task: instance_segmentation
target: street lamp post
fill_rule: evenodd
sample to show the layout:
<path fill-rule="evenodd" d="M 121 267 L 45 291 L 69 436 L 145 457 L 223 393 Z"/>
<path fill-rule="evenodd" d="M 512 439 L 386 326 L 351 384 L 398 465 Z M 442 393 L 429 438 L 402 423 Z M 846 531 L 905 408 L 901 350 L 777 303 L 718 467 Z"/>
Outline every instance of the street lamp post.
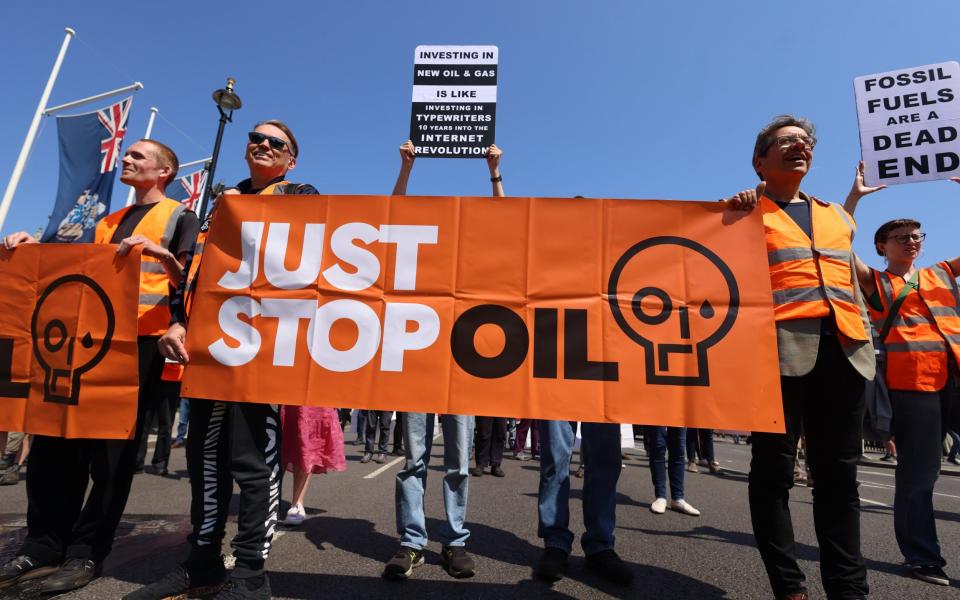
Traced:
<path fill-rule="evenodd" d="M 213 186 L 214 176 L 218 160 L 223 133 L 227 122 L 232 122 L 233 111 L 242 107 L 242 102 L 234 91 L 235 80 L 228 76 L 225 88 L 216 90 L 212 96 L 220 115 L 219 125 L 202 198 L 198 215 L 201 223 L 204 221 Z"/>

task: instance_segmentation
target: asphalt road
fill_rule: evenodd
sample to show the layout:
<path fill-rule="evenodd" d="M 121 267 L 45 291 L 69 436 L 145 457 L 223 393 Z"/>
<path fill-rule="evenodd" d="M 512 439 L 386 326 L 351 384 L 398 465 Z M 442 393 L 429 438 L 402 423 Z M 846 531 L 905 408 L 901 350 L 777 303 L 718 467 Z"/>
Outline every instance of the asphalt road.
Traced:
<path fill-rule="evenodd" d="M 746 499 L 746 476 L 750 447 L 718 441 L 717 449 L 724 471 L 721 475 L 687 474 L 686 498 L 703 512 L 700 518 L 671 513 L 656 516 L 647 510 L 653 499 L 648 467 L 642 451 L 631 452 L 619 484 L 616 549 L 638 574 L 634 585 L 626 589 L 608 585 L 585 570 L 581 550 L 575 545 L 568 577 L 550 587 L 532 578 L 532 569 L 542 549 L 536 534 L 537 462 L 505 461 L 506 478 L 471 478 L 468 525 L 472 533 L 466 547 L 477 558 L 477 576 L 466 580 L 453 580 L 438 566 L 438 544 L 432 544 L 426 562 L 406 583 L 386 582 L 379 577 L 384 563 L 396 549 L 393 492 L 399 458 L 384 465 L 359 463 L 359 447 L 347 445 L 349 471 L 313 477 L 308 495 L 308 518 L 301 527 L 281 531 L 268 563 L 275 598 L 379 599 L 384 598 L 519 598 L 746 599 L 771 597 L 758 553 L 754 550 Z M 115 599 L 169 570 L 185 557 L 189 498 L 183 450 L 174 450 L 172 476 L 138 475 L 118 539 L 101 578 L 64 598 Z M 905 576 L 892 528 L 893 469 L 861 467 L 862 541 L 873 598 L 958 598 L 959 579 L 949 588 L 922 583 Z M 940 539 L 952 575 L 960 577 L 956 562 L 960 545 L 960 477 L 944 476 L 938 483 L 935 499 Z M 798 485 L 791 495 L 799 554 L 813 598 L 824 597 L 819 581 L 810 489 Z M 13 556 L 25 532 L 25 485 L 0 487 L 0 560 Z M 426 502 L 429 529 L 435 530 L 443 517 L 439 467 L 442 448 L 437 440 Z M 575 534 L 582 534 L 581 481 L 572 477 L 571 521 Z M 30 587 L 0 594 L 0 598 L 35 598 Z M 289 477 L 284 497 L 289 498 Z"/>

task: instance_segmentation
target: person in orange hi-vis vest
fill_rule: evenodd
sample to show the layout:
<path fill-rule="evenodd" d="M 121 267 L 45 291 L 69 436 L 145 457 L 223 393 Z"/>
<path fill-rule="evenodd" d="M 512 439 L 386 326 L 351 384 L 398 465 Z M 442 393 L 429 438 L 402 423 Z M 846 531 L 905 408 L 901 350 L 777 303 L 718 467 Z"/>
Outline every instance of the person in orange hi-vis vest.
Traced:
<path fill-rule="evenodd" d="M 868 592 L 865 563 L 860 550 L 860 508 L 857 477 L 865 382 L 875 375 L 875 360 L 868 320 L 855 271 L 851 242 L 857 228 L 851 216 L 840 206 L 801 193 L 801 183 L 811 167 L 816 139 L 814 125 L 806 119 L 780 115 L 757 134 L 752 159 L 753 168 L 761 181 L 755 190 L 745 190 L 725 200 L 732 209 L 762 211 L 777 333 L 785 434 L 754 433 L 748 490 L 752 524 L 758 548 L 776 599 L 806 600 L 805 578 L 797 562 L 791 517 L 788 504 L 798 439 L 802 432 L 806 438 L 809 465 L 815 482 L 813 496 L 815 525 L 821 553 L 821 578 L 828 598 L 865 598 Z"/>
<path fill-rule="evenodd" d="M 124 256 L 137 245 L 142 249 L 138 319 L 139 387 L 136 433 L 132 440 L 66 439 L 35 435 L 27 475 L 28 534 L 16 557 L 0 568 L 0 588 L 25 579 L 47 577 L 39 586 L 41 593 L 59 593 L 85 586 L 100 573 L 104 558 L 110 553 L 115 532 L 129 495 L 147 411 L 161 402 L 159 382 L 164 360 L 155 346 L 169 319 L 168 296 L 170 286 L 180 283 L 183 261 L 193 243 L 199 225 L 196 216 L 179 203 L 164 196 L 165 187 L 175 179 L 180 164 L 171 149 L 156 141 L 143 139 L 131 145 L 122 158 L 120 181 L 134 188 L 136 203 L 104 217 L 96 227 L 95 243 L 118 244 L 117 253 Z M 37 241 L 24 231 L 8 235 L 4 241 L 7 248 Z M 93 484 L 84 503 L 89 478 Z"/>
<path fill-rule="evenodd" d="M 191 550 L 187 561 L 155 582 L 125 596 L 130 600 L 158 599 L 188 594 L 192 597 L 216 593 L 215 598 L 271 598 L 271 592 L 265 566 L 278 520 L 281 462 L 281 427 L 279 405 L 253 403 L 225 402 L 190 398 L 190 432 L 186 452 L 191 488 Z M 298 144 L 290 128 L 280 120 L 259 122 L 248 134 L 244 155 L 251 176 L 223 194 L 319 194 L 312 185 L 287 182 L 285 175 L 297 165 Z M 190 300 L 202 262 L 203 248 L 210 223 L 209 217 L 201 227 L 193 257 L 189 260 L 177 289 L 172 297 L 170 326 L 157 344 L 165 358 L 184 364 L 190 360 L 185 348 Z M 240 486 L 238 531 L 232 542 L 236 564 L 228 580 L 221 552 L 234 481 Z"/>
<path fill-rule="evenodd" d="M 887 262 L 886 270 L 877 271 L 858 261 L 857 268 L 861 287 L 867 299 L 880 353 L 878 375 L 884 378 L 893 410 L 892 431 L 898 458 L 895 481 L 894 526 L 897 542 L 913 577 L 930 583 L 949 586 L 950 581 L 943 568 L 946 564 L 939 547 L 933 504 L 933 492 L 941 464 L 941 443 L 945 436 L 952 404 L 957 400 L 960 353 L 960 295 L 956 278 L 960 273 L 960 257 L 922 268 L 916 266 L 925 236 L 918 221 L 911 219 L 895 219 L 884 224 L 875 232 L 874 241 L 877 252 Z M 845 206 L 852 215 L 860 198 L 886 186 L 865 186 L 861 162 Z"/>

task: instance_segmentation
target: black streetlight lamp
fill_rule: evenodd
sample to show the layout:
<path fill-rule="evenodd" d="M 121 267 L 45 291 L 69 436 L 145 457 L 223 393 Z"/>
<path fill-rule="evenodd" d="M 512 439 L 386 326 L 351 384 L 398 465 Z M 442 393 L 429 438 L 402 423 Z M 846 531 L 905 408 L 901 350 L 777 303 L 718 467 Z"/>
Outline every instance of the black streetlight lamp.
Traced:
<path fill-rule="evenodd" d="M 217 164 L 223 133 L 227 122 L 232 122 L 233 111 L 242 107 L 242 102 L 234 91 L 235 79 L 228 77 L 225 88 L 216 90 L 212 96 L 220 115 L 219 125 L 202 198 L 198 215 L 202 224 L 204 220 L 208 204 L 212 191 L 215 171 Z"/>

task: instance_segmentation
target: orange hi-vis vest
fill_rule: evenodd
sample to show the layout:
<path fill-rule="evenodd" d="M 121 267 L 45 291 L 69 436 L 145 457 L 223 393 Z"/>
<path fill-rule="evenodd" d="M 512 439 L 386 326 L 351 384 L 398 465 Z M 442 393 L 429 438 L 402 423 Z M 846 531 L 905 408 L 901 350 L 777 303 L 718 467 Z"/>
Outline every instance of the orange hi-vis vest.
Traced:
<path fill-rule="evenodd" d="M 168 327 L 170 319 L 169 304 L 169 278 L 159 260 L 148 256 L 141 256 L 141 263 L 138 320 L 138 336 L 162 335 Z M 186 208 L 179 202 L 167 198 L 155 203 L 133 230 L 133 235 L 140 234 L 165 248 L 171 243 L 180 216 Z M 95 232 L 95 243 L 109 244 L 124 216 L 131 207 L 126 207 L 103 218 L 97 225 Z"/>
<path fill-rule="evenodd" d="M 859 302 L 855 298 L 855 280 L 851 262 L 852 256 L 851 243 L 856 229 L 852 219 L 840 206 L 810 198 L 812 239 L 800 228 L 794 220 L 773 201 L 764 196 L 760 202 L 764 226 L 776 321 L 806 318 L 820 318 L 832 315 L 838 332 L 851 340 L 869 341 Z"/>
<path fill-rule="evenodd" d="M 193 256 L 188 269 L 184 297 L 184 307 L 188 316 L 192 305 L 193 293 L 195 289 L 206 238 L 209 230 L 201 228 L 196 240 Z M 168 381 L 181 381 L 184 369 L 182 364 L 171 362 L 166 362 L 161 379 Z M 285 180 L 269 185 L 258 193 L 261 194 L 269 194 L 282 193 L 283 187 L 278 190 L 278 186 L 283 186 L 289 183 Z"/>
<path fill-rule="evenodd" d="M 960 365 L 960 293 L 955 275 L 945 261 L 932 267 L 920 269 L 918 275 L 918 290 L 910 290 L 904 298 L 898 312 L 894 317 L 885 340 L 881 340 L 886 351 L 886 381 L 889 389 L 937 392 L 945 387 L 948 376 L 948 358 L 951 354 L 955 362 Z M 882 312 L 870 307 L 870 316 L 877 331 L 881 330 L 888 317 L 890 308 L 906 283 L 903 277 L 875 271 L 876 286 L 883 308 Z"/>
<path fill-rule="evenodd" d="M 193 293 L 197 284 L 198 275 L 205 243 L 208 236 L 208 229 L 202 227 L 197 238 L 192 260 L 187 275 L 187 280 L 184 295 L 184 309 L 189 316 Z M 285 180 L 269 185 L 258 193 L 258 195 L 270 195 L 274 194 L 285 193 L 284 187 L 290 183 Z"/>

